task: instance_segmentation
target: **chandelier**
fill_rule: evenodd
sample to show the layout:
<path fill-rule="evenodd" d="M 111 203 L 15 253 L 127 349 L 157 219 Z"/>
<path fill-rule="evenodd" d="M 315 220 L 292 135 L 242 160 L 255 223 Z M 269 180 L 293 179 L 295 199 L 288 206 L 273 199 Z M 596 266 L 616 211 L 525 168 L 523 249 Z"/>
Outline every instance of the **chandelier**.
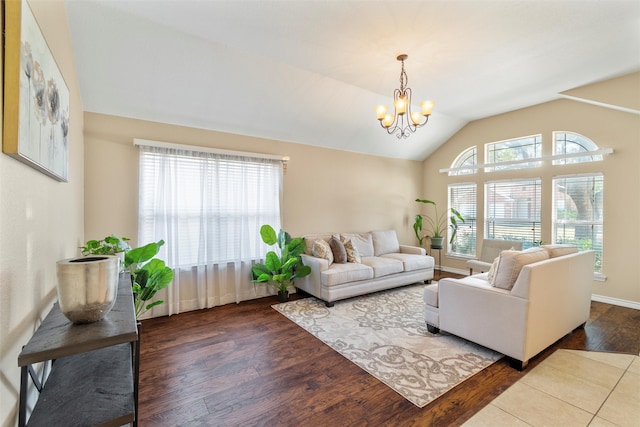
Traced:
<path fill-rule="evenodd" d="M 400 78 L 400 88 L 394 90 L 394 114 L 387 114 L 387 106 L 380 105 L 375 108 L 377 119 L 385 130 L 390 134 L 396 134 L 397 138 L 406 138 L 412 133 L 427 123 L 432 112 L 433 107 L 435 103 L 432 101 L 425 101 L 420 104 L 421 112 L 412 112 L 411 107 L 411 102 L 412 92 L 411 88 L 407 87 L 408 79 L 404 66 L 404 62 L 409 56 L 405 54 L 399 54 L 396 59 L 402 63 Z"/>

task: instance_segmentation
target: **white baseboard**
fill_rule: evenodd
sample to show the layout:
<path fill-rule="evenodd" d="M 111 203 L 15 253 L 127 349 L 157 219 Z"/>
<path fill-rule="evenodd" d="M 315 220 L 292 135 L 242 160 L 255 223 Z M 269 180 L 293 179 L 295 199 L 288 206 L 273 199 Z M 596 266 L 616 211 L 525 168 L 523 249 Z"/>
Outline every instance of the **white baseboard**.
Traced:
<path fill-rule="evenodd" d="M 467 269 L 461 270 L 463 269 L 459 269 L 443 266 L 442 269 L 442 271 L 458 274 L 463 275 L 467 275 L 469 274 L 469 270 Z M 436 270 L 438 270 L 438 266 L 436 266 Z"/>
<path fill-rule="evenodd" d="M 593 294 L 591 299 L 594 301 L 601 302 L 633 309 L 640 310 L 640 303 L 638 302 L 609 297 Z"/>

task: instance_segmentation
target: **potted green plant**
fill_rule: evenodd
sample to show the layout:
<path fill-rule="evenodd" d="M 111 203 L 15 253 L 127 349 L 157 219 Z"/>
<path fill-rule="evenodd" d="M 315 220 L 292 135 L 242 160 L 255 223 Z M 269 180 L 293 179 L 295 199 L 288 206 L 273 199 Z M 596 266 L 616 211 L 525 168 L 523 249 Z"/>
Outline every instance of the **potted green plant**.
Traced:
<path fill-rule="evenodd" d="M 432 249 L 443 249 L 444 234 L 448 223 L 451 230 L 449 242 L 451 244 L 454 240 L 456 236 L 458 228 L 458 221 L 464 222 L 464 218 L 456 209 L 452 208 L 439 215 L 436 202 L 424 199 L 415 199 L 416 202 L 433 205 L 434 209 L 434 217 L 428 215 L 420 214 L 416 214 L 413 228 L 416 236 L 421 247 L 425 238 L 428 237 L 432 241 L 430 245 Z M 427 235 L 422 234 L 423 224 L 423 217 L 431 230 L 431 234 Z M 448 212 L 450 215 L 446 216 Z"/>
<path fill-rule="evenodd" d="M 84 245 L 80 247 L 82 255 L 115 255 L 121 258 L 124 269 L 128 270 L 131 276 L 135 310 L 137 318 L 153 307 L 165 303 L 161 300 L 146 304 L 149 300 L 155 296 L 156 292 L 168 286 L 174 278 L 173 270 L 165 265 L 164 261 L 154 258 L 164 244 L 163 240 L 132 249 L 128 244 L 129 238 L 112 235 L 100 240 L 88 240 Z"/>
<path fill-rule="evenodd" d="M 125 254 L 124 268 L 129 270 L 132 280 L 132 289 L 134 296 L 134 305 L 137 318 L 153 307 L 164 303 L 163 299 L 147 303 L 150 300 L 155 296 L 156 292 L 167 287 L 174 278 L 174 272 L 170 267 L 166 266 L 164 261 L 154 257 L 159 252 L 160 248 L 165 242 L 162 240 L 129 250 Z"/>
<path fill-rule="evenodd" d="M 271 246 L 275 245 L 275 249 L 267 252 L 264 264 L 260 263 L 256 263 L 252 268 L 253 278 L 252 283 L 263 283 L 267 282 L 273 286 L 278 292 L 278 299 L 283 302 L 288 300 L 288 290 L 290 285 L 293 284 L 296 278 L 306 276 L 311 273 L 311 268 L 303 264 L 300 257 L 304 250 L 305 245 L 304 238 L 292 238 L 288 233 L 281 229 L 277 234 L 271 225 L 263 225 L 260 229 L 260 234 L 264 243 Z"/>

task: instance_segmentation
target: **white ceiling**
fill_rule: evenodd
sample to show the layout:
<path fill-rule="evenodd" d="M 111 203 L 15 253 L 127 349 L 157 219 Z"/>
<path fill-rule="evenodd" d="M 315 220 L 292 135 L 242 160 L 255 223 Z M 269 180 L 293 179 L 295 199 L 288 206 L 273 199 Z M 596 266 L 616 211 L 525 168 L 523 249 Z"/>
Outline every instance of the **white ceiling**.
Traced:
<path fill-rule="evenodd" d="M 449 0 L 437 1 L 299 0 L 65 0 L 84 110 L 89 111 L 397 158 L 423 160 L 469 121 L 559 98 L 558 92 L 640 70 L 640 0 Z M 429 124 L 404 141 L 382 130 L 375 118 L 374 105 L 389 104 L 394 89 L 399 86 L 400 63 L 394 58 L 400 53 L 408 53 L 406 68 L 415 103 L 431 98 L 437 102 Z"/>

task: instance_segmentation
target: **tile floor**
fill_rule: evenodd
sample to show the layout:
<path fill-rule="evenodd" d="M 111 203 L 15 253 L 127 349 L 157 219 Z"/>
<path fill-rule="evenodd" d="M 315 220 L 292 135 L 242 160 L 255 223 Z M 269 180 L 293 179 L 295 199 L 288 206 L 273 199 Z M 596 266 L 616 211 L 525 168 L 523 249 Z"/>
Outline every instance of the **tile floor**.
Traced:
<path fill-rule="evenodd" d="M 465 427 L 490 426 L 560 426 L 564 427 L 579 426 L 606 427 L 611 426 L 640 427 L 640 356 L 624 354 L 569 350 L 557 350 L 465 423 Z"/>

